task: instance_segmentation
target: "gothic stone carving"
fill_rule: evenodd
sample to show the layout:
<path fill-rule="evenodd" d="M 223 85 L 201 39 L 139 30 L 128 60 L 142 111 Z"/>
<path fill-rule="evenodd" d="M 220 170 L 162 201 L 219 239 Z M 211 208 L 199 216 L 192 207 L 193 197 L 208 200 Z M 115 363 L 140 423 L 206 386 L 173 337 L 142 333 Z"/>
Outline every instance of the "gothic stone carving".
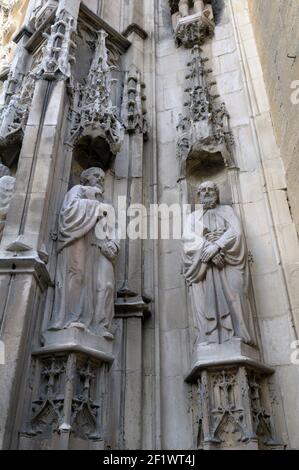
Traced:
<path fill-rule="evenodd" d="M 50 329 L 55 330 L 71 327 L 79 327 L 96 334 L 101 334 L 107 338 L 114 338 L 108 330 L 110 326 L 114 312 L 114 263 L 119 251 L 119 245 L 115 233 L 115 226 L 110 224 L 109 214 L 114 211 L 112 206 L 104 203 L 103 196 L 104 190 L 103 186 L 105 173 L 99 168 L 90 168 L 82 173 L 80 185 L 75 186 L 66 194 L 59 218 L 58 253 L 55 299 L 52 321 Z M 106 235 L 100 239 L 97 229 L 99 220 Z"/>
<path fill-rule="evenodd" d="M 16 48 L 16 44 L 12 40 L 14 36 L 18 31 L 22 24 L 23 18 L 25 13 L 26 3 L 22 0 L 2 0 L 0 3 L 0 70 L 8 68 L 11 62 Z"/>
<path fill-rule="evenodd" d="M 107 365 L 101 363 L 80 354 L 67 354 L 46 356 L 35 359 L 32 368 L 32 385 L 33 391 L 31 411 L 24 431 L 21 435 L 21 447 L 42 448 L 60 447 L 57 443 L 63 434 L 68 434 L 69 440 L 73 438 L 83 441 L 102 442 L 103 438 L 105 403 L 107 392 Z M 28 445 L 24 443 L 28 440 L 32 442 Z M 69 441 L 67 448 L 72 447 Z"/>
<path fill-rule="evenodd" d="M 131 134 L 134 133 L 142 133 L 147 140 L 148 126 L 146 115 L 146 109 L 145 105 L 146 99 L 144 92 L 145 85 L 141 79 L 141 73 L 137 68 L 132 66 L 129 71 L 126 72 L 125 77 L 122 106 L 121 119 L 127 133 Z"/>
<path fill-rule="evenodd" d="M 200 372 L 198 382 L 199 401 L 198 406 L 199 411 L 198 422 L 198 448 L 207 449 L 260 449 L 283 448 L 276 438 L 271 409 L 267 398 L 268 390 L 268 380 L 267 375 L 250 367 L 232 365 L 220 368 L 216 366 Z"/>
<path fill-rule="evenodd" d="M 47 80 L 62 79 L 66 80 L 71 78 L 71 67 L 75 60 L 74 53 L 76 46 L 75 42 L 76 26 L 76 22 L 72 16 L 65 10 L 61 10 L 55 18 L 55 23 L 51 26 L 51 30 L 50 34 L 44 33 L 46 40 L 46 44 L 43 49 L 43 57 L 41 62 L 35 73 L 35 78 L 42 78 Z"/>
<path fill-rule="evenodd" d="M 223 102 L 219 106 L 214 102 L 220 96 L 211 92 L 211 88 L 216 85 L 215 81 L 208 82 L 208 76 L 213 70 L 205 68 L 205 63 L 209 59 L 201 57 L 201 49 L 196 45 L 192 50 L 190 63 L 188 63 L 189 71 L 186 77 L 188 85 L 185 91 L 188 96 L 184 105 L 186 109 L 185 115 L 180 114 L 177 129 L 177 155 L 180 165 L 180 178 L 186 177 L 186 162 L 188 158 L 194 159 L 200 164 L 208 162 L 208 164 L 219 163 L 218 158 L 220 158 L 222 163 L 227 166 L 233 165 L 232 154 L 233 138 L 229 123 L 229 115 Z"/>
<path fill-rule="evenodd" d="M 184 273 L 187 283 L 190 288 L 197 340 L 197 344 L 206 343 L 224 343 L 234 338 L 238 338 L 247 344 L 255 344 L 252 313 L 248 293 L 248 268 L 246 248 L 240 223 L 231 206 L 219 205 L 219 191 L 215 183 L 207 181 L 198 187 L 199 201 L 203 208 L 192 213 L 187 220 L 183 236 L 184 247 L 183 251 Z"/>
<path fill-rule="evenodd" d="M 15 182 L 15 178 L 11 176 L 10 170 L 4 165 L 0 162 L 0 242 L 2 237 L 5 224 L 6 218 L 9 208 L 10 202 L 12 198 L 14 190 Z"/>
<path fill-rule="evenodd" d="M 35 30 L 39 29 L 57 8 L 58 4 L 58 0 L 43 0 L 39 2 L 39 3 L 34 9 L 31 16 L 30 21 L 30 26 L 31 26 L 33 30 Z"/>
<path fill-rule="evenodd" d="M 32 100 L 34 89 L 34 80 L 30 74 L 25 75 L 17 71 L 17 68 L 12 68 L 4 85 L 2 104 L 0 108 L 0 148 L 6 146 L 9 142 L 21 139 L 28 119 L 30 104 Z"/>
<path fill-rule="evenodd" d="M 101 29 L 98 35 L 94 56 L 87 79 L 86 84 L 81 84 L 77 83 L 74 88 L 70 114 L 71 142 L 77 142 L 80 136 L 90 134 L 94 136 L 99 136 L 105 139 L 108 143 L 113 154 L 115 154 L 119 151 L 124 135 L 124 130 L 117 117 L 117 110 L 113 107 L 111 98 L 112 86 L 116 80 L 112 79 L 111 72 L 114 67 L 108 66 L 108 58 L 106 44 L 107 33 Z"/>
<path fill-rule="evenodd" d="M 175 41 L 177 46 L 182 45 L 187 48 L 191 48 L 196 45 L 200 45 L 204 43 L 206 39 L 211 38 L 214 33 L 214 26 L 212 10 L 210 5 L 205 5 L 204 0 L 192 0 L 191 2 L 188 0 L 180 0 L 178 1 L 170 1 L 170 5 L 173 18 L 173 24 L 175 32 Z"/>

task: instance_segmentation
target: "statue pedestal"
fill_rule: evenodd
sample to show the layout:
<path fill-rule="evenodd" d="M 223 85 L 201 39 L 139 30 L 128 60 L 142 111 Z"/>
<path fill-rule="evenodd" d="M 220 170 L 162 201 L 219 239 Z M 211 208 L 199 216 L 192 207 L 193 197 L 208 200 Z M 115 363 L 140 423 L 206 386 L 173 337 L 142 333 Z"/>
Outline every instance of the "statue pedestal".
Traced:
<path fill-rule="evenodd" d="M 46 331 L 43 336 L 45 341 L 44 347 L 39 349 L 36 354 L 56 353 L 61 351 L 66 352 L 73 352 L 85 354 L 101 362 L 112 363 L 114 358 L 112 354 L 113 348 L 113 341 L 102 336 L 93 334 L 79 327 L 72 327 L 55 331 Z"/>
<path fill-rule="evenodd" d="M 255 450 L 260 449 L 282 449 L 284 445 L 276 439 L 276 433 L 272 419 L 273 412 L 271 408 L 271 403 L 268 379 L 274 371 L 261 362 L 259 351 L 255 348 L 245 344 L 238 338 L 222 344 L 198 344 L 192 355 L 191 369 L 185 381 L 197 384 L 197 407 L 198 413 L 197 420 L 199 424 L 198 433 L 198 448 L 205 449 Z"/>
<path fill-rule="evenodd" d="M 102 336 L 97 336 L 85 330 L 83 325 L 75 324 L 69 328 L 55 331 L 47 331 L 44 335 L 45 345 L 33 352 L 34 363 L 32 367 L 33 373 L 33 385 L 31 395 L 32 411 L 28 414 L 25 427 L 20 437 L 20 449 L 50 449 L 69 450 L 73 449 L 92 450 L 101 450 L 105 448 L 108 413 L 109 387 L 109 370 L 114 359 L 112 353 L 113 341 Z"/>
<path fill-rule="evenodd" d="M 196 378 L 199 372 L 204 369 L 216 366 L 224 366 L 232 364 L 248 365 L 259 369 L 269 374 L 273 373 L 272 369 L 264 365 L 260 361 L 260 353 L 255 347 L 247 345 L 241 340 L 237 338 L 222 344 L 212 343 L 208 344 L 204 343 L 198 344 L 194 349 L 191 360 L 191 369 L 186 380 L 192 382 L 194 378 Z"/>

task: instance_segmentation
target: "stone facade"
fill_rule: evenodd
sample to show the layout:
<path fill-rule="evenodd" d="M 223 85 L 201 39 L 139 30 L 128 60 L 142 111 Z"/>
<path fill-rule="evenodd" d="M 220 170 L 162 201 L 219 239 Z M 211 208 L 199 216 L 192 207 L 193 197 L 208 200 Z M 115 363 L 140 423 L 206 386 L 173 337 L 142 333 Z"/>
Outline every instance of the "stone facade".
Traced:
<path fill-rule="evenodd" d="M 1 73 L 0 184 L 0 344 L 5 353 L 0 369 L 0 447 L 4 449 L 268 449 L 299 448 L 298 403 L 299 372 L 296 347 L 299 327 L 298 281 L 299 251 L 294 214 L 289 207 L 284 155 L 276 142 L 267 94 L 247 0 L 211 1 L 160 0 L 153 2 L 110 0 L 33 0 L 26 3 L 26 13 L 15 40 L 17 50 Z M 184 220 L 178 237 L 162 237 L 157 223 L 169 218 L 161 208 L 172 207 L 179 219 L 187 203 L 192 208 L 191 219 Z M 143 236 L 121 237 L 117 226 L 128 230 L 138 210 Z M 198 245 L 193 244 L 186 229 L 190 223 Z M 194 210 L 199 192 L 204 213 Z M 160 204 L 157 219 L 149 208 Z M 116 217 L 110 224 L 112 207 L 117 209 Z M 150 237 L 151 229 L 159 235 Z M 104 227 L 102 240 L 98 232 Z"/>

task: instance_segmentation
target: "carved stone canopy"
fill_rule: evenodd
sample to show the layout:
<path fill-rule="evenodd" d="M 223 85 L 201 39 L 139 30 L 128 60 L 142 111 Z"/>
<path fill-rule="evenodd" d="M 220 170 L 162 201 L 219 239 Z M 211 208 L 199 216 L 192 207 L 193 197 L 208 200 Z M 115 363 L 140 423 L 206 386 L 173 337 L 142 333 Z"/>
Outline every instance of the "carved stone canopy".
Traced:
<path fill-rule="evenodd" d="M 224 103 L 216 104 L 216 100 L 220 97 L 213 90 L 216 82 L 208 78 L 212 70 L 206 68 L 207 58 L 202 57 L 200 46 L 194 46 L 191 53 L 191 58 L 188 64 L 188 72 L 186 76 L 187 85 L 185 91 L 186 92 L 185 113 L 179 115 L 177 130 L 177 156 L 179 160 L 180 170 L 179 179 L 186 178 L 186 163 L 188 159 L 193 159 L 198 167 L 202 164 L 210 166 L 218 165 L 227 166 L 233 166 L 233 160 L 232 155 L 233 137 L 230 129 L 229 120 L 229 116 Z"/>
<path fill-rule="evenodd" d="M 76 145 L 82 137 L 90 136 L 99 142 L 99 138 L 104 139 L 108 144 L 111 154 L 114 155 L 119 151 L 124 135 L 124 129 L 118 118 L 116 109 L 112 104 L 112 87 L 116 81 L 112 76 L 113 67 L 108 64 L 108 51 L 106 45 L 106 41 L 107 33 L 103 30 L 98 32 L 94 55 L 86 82 L 87 83 L 76 83 L 72 91 L 72 102 L 69 116 L 70 124 L 70 143 Z"/>

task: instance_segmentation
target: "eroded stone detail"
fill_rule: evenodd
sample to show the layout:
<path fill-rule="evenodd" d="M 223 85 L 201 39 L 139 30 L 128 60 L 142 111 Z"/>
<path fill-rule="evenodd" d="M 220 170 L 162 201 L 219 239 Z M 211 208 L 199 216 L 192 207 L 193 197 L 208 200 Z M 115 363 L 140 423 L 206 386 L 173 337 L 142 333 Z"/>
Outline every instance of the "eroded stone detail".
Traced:
<path fill-rule="evenodd" d="M 12 40 L 13 36 L 17 31 L 20 26 L 23 19 L 24 13 L 24 1 L 20 0 L 2 0 L 0 3 L 0 70 L 8 68 L 10 64 L 14 54 L 16 48 L 16 44 Z"/>
<path fill-rule="evenodd" d="M 98 35 L 94 56 L 87 79 L 86 84 L 81 84 L 77 83 L 74 88 L 70 114 L 71 141 L 74 142 L 80 138 L 80 136 L 90 134 L 102 137 L 108 142 L 112 153 L 116 154 L 119 150 L 123 140 L 124 132 L 123 128 L 117 117 L 117 110 L 112 104 L 111 96 L 112 86 L 116 81 L 111 75 L 113 67 L 109 66 L 106 44 L 107 33 L 101 29 Z"/>
<path fill-rule="evenodd" d="M 58 1 L 56 0 L 42 0 L 36 7 L 33 11 L 30 20 L 30 25 L 33 29 L 37 30 L 38 29 L 43 25 L 56 9 L 58 5 Z"/>
<path fill-rule="evenodd" d="M 123 98 L 122 104 L 121 119 L 127 133 L 142 133 L 147 140 L 148 128 L 145 103 L 146 101 L 146 97 L 144 93 L 145 85 L 141 79 L 141 73 L 137 68 L 132 66 L 129 71 L 126 72 L 125 76 Z"/>
<path fill-rule="evenodd" d="M 171 12 L 173 16 L 173 25 L 175 33 L 175 40 L 177 47 L 182 45 L 187 48 L 191 48 L 196 45 L 200 45 L 213 36 L 215 27 L 213 19 L 213 13 L 210 5 L 205 4 L 203 0 L 195 0 L 191 2 L 188 0 L 182 0 L 174 1 L 170 0 Z"/>
<path fill-rule="evenodd" d="M 61 79 L 66 80 L 71 78 L 71 67 L 75 60 L 74 53 L 76 46 L 75 41 L 76 27 L 77 25 L 75 19 L 65 10 L 61 10 L 56 17 L 53 26 L 52 24 L 50 34 L 44 33 L 46 40 L 46 44 L 43 49 L 43 57 L 41 62 L 35 72 L 35 77 L 38 79 L 44 79 L 48 80 Z"/>
<path fill-rule="evenodd" d="M 271 416 L 272 412 L 265 400 L 260 394 L 260 390 L 268 388 L 268 380 L 267 375 L 248 367 L 233 365 L 218 369 L 216 365 L 210 369 L 201 371 L 198 381 L 200 417 L 199 415 L 198 447 L 205 449 L 243 449 L 282 448 L 276 437 Z"/>
<path fill-rule="evenodd" d="M 64 439 L 59 448 L 70 448 L 72 437 L 84 441 L 103 442 L 103 420 L 104 406 L 103 396 L 106 392 L 106 380 L 107 370 L 106 365 L 89 358 L 85 355 L 64 353 L 60 355 L 53 355 L 35 358 L 32 365 L 32 385 L 33 391 L 31 411 L 28 419 L 26 428 L 21 436 L 21 448 L 30 448 L 51 447 L 55 442 Z M 68 436 L 67 443 L 62 436 Z"/>
<path fill-rule="evenodd" d="M 207 159 L 207 163 L 212 164 L 214 159 L 218 165 L 220 156 L 223 164 L 227 166 L 232 165 L 232 154 L 233 136 L 230 129 L 229 116 L 224 103 L 216 104 L 219 95 L 211 91 L 212 87 L 216 85 L 216 81 L 208 81 L 208 75 L 213 71 L 204 67 L 208 59 L 202 57 L 200 48 L 196 45 L 192 50 L 191 59 L 188 65 L 189 70 L 186 79 L 188 84 L 185 90 L 187 97 L 186 101 L 184 105 L 186 110 L 185 115 L 180 114 L 177 129 L 177 155 L 180 165 L 180 178 L 186 177 L 186 162 L 188 158 L 195 159 L 199 165 Z"/>
<path fill-rule="evenodd" d="M 18 139 L 22 136 L 28 119 L 30 104 L 32 100 L 34 89 L 34 80 L 31 74 L 23 74 L 18 71 L 16 67 L 13 67 L 9 73 L 8 77 L 4 84 L 2 104 L 0 108 L 0 144 L 2 146 L 12 140 Z"/>

